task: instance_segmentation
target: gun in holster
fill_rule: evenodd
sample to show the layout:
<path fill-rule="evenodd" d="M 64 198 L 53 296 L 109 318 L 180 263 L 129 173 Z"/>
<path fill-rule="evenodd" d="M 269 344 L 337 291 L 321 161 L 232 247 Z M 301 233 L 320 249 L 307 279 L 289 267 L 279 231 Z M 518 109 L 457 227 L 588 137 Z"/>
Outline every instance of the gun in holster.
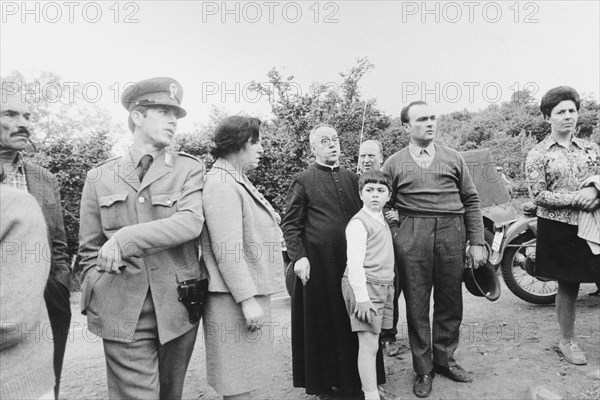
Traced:
<path fill-rule="evenodd" d="M 189 323 L 195 323 L 201 319 L 204 309 L 206 296 L 208 292 L 208 279 L 192 279 L 179 283 L 177 290 L 179 295 L 179 300 L 183 303 L 187 310 L 189 315 Z"/>

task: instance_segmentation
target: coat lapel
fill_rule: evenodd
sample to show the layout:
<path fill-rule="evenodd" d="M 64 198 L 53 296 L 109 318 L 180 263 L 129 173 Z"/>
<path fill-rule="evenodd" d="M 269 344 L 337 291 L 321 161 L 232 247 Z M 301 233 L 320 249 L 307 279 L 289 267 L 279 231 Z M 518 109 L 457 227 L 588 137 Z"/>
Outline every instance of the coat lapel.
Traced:
<path fill-rule="evenodd" d="M 44 204 L 44 186 L 41 181 L 42 178 L 41 171 L 36 171 L 35 166 L 31 163 L 25 161 L 24 166 L 28 189 L 29 193 L 35 198 L 40 205 Z"/>
<path fill-rule="evenodd" d="M 140 184 L 137 173 L 137 167 L 134 163 L 131 157 L 130 152 L 128 152 L 118 161 L 117 168 L 117 173 L 122 180 L 129 185 L 134 189 L 138 191 Z"/>
<path fill-rule="evenodd" d="M 268 211 L 272 218 L 279 223 L 278 218 L 279 216 L 270 204 L 267 206 L 268 201 L 259 193 L 257 189 L 243 179 L 243 175 L 241 171 L 237 171 L 229 162 L 223 159 L 215 161 L 214 168 L 220 168 L 228 172 L 235 180 L 238 184 L 242 185 L 249 194 L 254 198 L 255 202 L 259 204 Z"/>

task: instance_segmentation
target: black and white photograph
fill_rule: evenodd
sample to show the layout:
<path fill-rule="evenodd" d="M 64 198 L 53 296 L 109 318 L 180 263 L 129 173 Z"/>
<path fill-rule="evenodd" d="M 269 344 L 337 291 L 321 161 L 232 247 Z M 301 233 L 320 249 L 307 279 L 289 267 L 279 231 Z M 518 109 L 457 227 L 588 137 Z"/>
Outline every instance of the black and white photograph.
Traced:
<path fill-rule="evenodd" d="M 313 400 L 486 399 L 600 399 L 600 2 L 592 0 L 403 1 L 388 0 L 206 1 L 188 0 L 0 1 L 0 399 Z"/>

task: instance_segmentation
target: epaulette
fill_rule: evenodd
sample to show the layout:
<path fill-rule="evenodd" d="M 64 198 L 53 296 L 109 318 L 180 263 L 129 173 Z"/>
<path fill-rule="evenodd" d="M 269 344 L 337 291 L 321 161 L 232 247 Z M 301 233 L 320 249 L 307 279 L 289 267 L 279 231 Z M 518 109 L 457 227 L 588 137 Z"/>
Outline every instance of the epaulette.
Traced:
<path fill-rule="evenodd" d="M 95 165 L 95 167 L 99 167 L 111 161 L 113 161 L 117 159 L 121 158 L 121 156 L 116 156 L 111 158 L 110 158 L 99 163 Z"/>
<path fill-rule="evenodd" d="M 183 152 L 177 152 L 179 155 L 190 158 L 198 162 L 203 163 L 203 161 L 197 157 L 187 153 Z"/>

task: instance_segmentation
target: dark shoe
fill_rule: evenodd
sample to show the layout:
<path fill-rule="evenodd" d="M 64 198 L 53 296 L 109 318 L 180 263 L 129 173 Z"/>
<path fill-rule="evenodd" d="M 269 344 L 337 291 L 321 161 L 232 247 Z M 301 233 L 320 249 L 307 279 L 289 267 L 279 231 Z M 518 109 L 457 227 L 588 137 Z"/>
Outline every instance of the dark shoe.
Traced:
<path fill-rule="evenodd" d="M 434 370 L 435 372 L 445 376 L 454 381 L 459 382 L 471 382 L 473 379 L 471 373 L 463 369 L 461 366 L 457 365 L 450 367 L 445 367 L 435 364 L 434 365 Z"/>
<path fill-rule="evenodd" d="M 383 388 L 384 387 L 379 386 L 378 389 L 380 400 L 400 400 L 400 397 L 390 392 Z"/>
<path fill-rule="evenodd" d="M 431 374 L 427 374 L 423 375 L 417 375 L 413 387 L 413 391 L 416 396 L 422 398 L 428 397 L 431 393 L 432 389 L 432 380 L 433 378 Z"/>

